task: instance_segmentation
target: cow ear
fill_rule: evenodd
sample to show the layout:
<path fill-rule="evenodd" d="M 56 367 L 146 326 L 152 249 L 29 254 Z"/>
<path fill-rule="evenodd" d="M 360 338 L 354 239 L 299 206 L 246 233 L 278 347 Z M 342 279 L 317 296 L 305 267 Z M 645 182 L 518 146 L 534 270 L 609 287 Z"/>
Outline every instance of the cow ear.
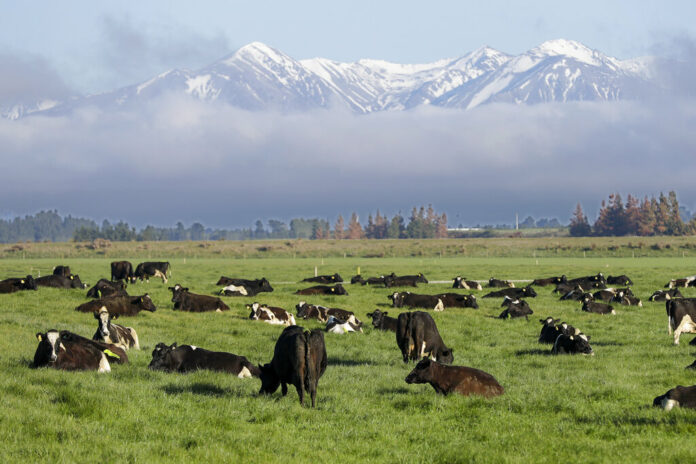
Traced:
<path fill-rule="evenodd" d="M 37 340 L 41 342 L 43 339 L 43 334 L 39 333 L 36 333 L 36 336 Z"/>
<path fill-rule="evenodd" d="M 116 319 L 120 316 L 117 313 L 109 316 L 111 317 L 109 318 Z"/>

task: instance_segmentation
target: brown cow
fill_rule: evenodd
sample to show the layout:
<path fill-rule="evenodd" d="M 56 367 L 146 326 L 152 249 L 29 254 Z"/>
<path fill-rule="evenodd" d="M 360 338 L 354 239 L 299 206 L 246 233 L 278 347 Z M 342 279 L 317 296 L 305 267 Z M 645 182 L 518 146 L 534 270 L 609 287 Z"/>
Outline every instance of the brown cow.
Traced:
<path fill-rule="evenodd" d="M 489 397 L 498 396 L 504 394 L 504 389 L 493 376 L 481 370 L 463 366 L 450 366 L 425 358 L 420 361 L 404 380 L 409 384 L 418 383 L 428 383 L 440 394 L 458 393 L 467 396 L 473 394 Z"/>

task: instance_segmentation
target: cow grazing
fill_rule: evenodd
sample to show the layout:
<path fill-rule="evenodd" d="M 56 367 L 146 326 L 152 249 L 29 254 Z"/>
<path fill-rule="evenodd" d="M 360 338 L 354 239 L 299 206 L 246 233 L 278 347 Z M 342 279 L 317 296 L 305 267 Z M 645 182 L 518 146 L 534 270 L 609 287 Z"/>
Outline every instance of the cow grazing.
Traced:
<path fill-rule="evenodd" d="M 347 291 L 344 288 L 341 284 L 337 284 L 334 286 L 325 286 L 321 285 L 299 290 L 294 294 L 305 295 L 348 295 Z"/>
<path fill-rule="evenodd" d="M 434 295 L 425 295 L 415 294 L 408 292 L 396 292 L 387 297 L 392 300 L 392 307 L 404 307 L 433 309 L 435 311 L 443 311 L 445 307 L 442 299 Z"/>
<path fill-rule="evenodd" d="M 109 359 L 121 363 L 127 363 L 128 359 L 125 351 L 115 345 L 96 342 L 67 331 L 50 330 L 44 333 L 37 333 L 36 336 L 39 341 L 32 366 L 33 368 L 46 367 L 67 370 L 96 370 L 100 372 L 111 372 Z"/>
<path fill-rule="evenodd" d="M 620 275 L 618 276 L 608 276 L 606 279 L 606 283 L 610 285 L 614 285 L 627 286 L 633 285 L 633 282 L 628 276 L 624 275 Z"/>
<path fill-rule="evenodd" d="M 115 261 L 110 263 L 111 271 L 111 281 L 123 280 L 130 283 L 135 283 L 137 278 L 134 273 L 132 264 L 128 261 Z"/>
<path fill-rule="evenodd" d="M 312 408 L 315 404 L 318 382 L 325 371 L 328 363 L 323 333 L 317 329 L 306 331 L 300 326 L 291 326 L 284 329 L 275 345 L 274 354 L 271 362 L 260 367 L 261 388 L 259 394 L 273 394 L 280 385 L 283 397 L 287 394 L 287 383 L 294 385 L 298 393 L 300 404 L 304 405 L 305 391 L 310 395 Z"/>
<path fill-rule="evenodd" d="M 143 262 L 138 264 L 134 272 L 134 276 L 141 281 L 145 280 L 145 281 L 149 282 L 150 277 L 157 277 L 161 278 L 163 283 L 167 283 L 167 277 L 171 275 L 170 264 L 169 262 Z"/>
<path fill-rule="evenodd" d="M 559 334 L 552 349 L 552 354 L 573 354 L 594 355 L 594 352 L 589 344 L 590 336 L 586 336 L 585 334 L 580 333 L 576 335 L 571 335 Z"/>
<path fill-rule="evenodd" d="M 303 279 L 302 282 L 311 282 L 325 284 L 332 284 L 344 282 L 342 278 L 338 273 L 336 273 L 332 275 L 321 275 L 313 277 Z"/>
<path fill-rule="evenodd" d="M 492 277 L 491 277 L 488 282 L 488 287 L 495 288 L 514 288 L 515 286 L 513 282 L 506 280 L 497 279 Z"/>
<path fill-rule="evenodd" d="M 349 321 L 343 321 L 338 319 L 334 316 L 329 316 L 325 329 L 327 333 L 328 332 L 338 334 L 343 334 L 351 332 L 362 332 L 362 323 L 358 325 L 354 324 Z"/>
<path fill-rule="evenodd" d="M 93 287 L 88 290 L 87 295 L 88 298 L 99 298 L 113 296 L 129 296 L 125 288 L 127 287 L 123 281 L 111 281 L 104 279 L 100 279 Z"/>
<path fill-rule="evenodd" d="M 444 343 L 440 335 L 434 320 L 428 313 L 416 311 L 412 312 L 401 313 L 398 317 L 397 323 L 396 340 L 402 354 L 403 361 L 406 363 L 410 360 L 419 360 L 425 356 L 427 356 L 434 360 L 450 365 L 453 361 L 453 350 L 447 347 Z"/>
<path fill-rule="evenodd" d="M 219 352 L 211 351 L 191 345 L 185 345 L 177 346 L 177 342 L 168 346 L 163 343 L 158 343 L 152 353 L 152 359 L 148 367 L 152 370 L 159 370 L 171 372 L 185 373 L 198 370 L 210 370 L 230 373 L 240 378 L 260 377 L 260 371 L 258 367 L 249 362 L 246 357 L 226 352 Z"/>
<path fill-rule="evenodd" d="M 37 286 L 41 286 L 68 289 L 82 289 L 87 288 L 87 285 L 82 283 L 79 276 L 75 274 L 68 277 L 57 275 L 51 275 L 40 277 L 34 279 Z"/>
<path fill-rule="evenodd" d="M 513 299 L 518 299 L 526 297 L 536 297 L 537 295 L 536 291 L 530 286 L 520 288 L 506 288 L 496 291 L 491 292 L 483 296 L 483 298 L 503 298 L 507 296 Z"/>
<path fill-rule="evenodd" d="M 528 320 L 529 315 L 533 314 L 533 312 L 528 304 L 525 300 L 514 300 L 506 296 L 501 306 L 506 308 L 498 317 L 501 319 L 506 319 L 524 317 Z"/>
<path fill-rule="evenodd" d="M 260 279 L 252 279 L 232 278 L 221 276 L 216 285 L 243 287 L 247 293 L 248 296 L 253 296 L 259 293 L 266 292 L 273 292 L 273 289 L 269 282 L 265 277 Z"/>
<path fill-rule="evenodd" d="M 472 394 L 487 397 L 498 396 L 504 394 L 504 389 L 493 376 L 481 370 L 463 366 L 449 366 L 426 358 L 421 360 L 408 375 L 405 379 L 407 384 L 422 383 L 429 383 L 438 394 L 447 395 L 451 393 L 456 393 L 467 396 Z"/>
<path fill-rule="evenodd" d="M 98 322 L 98 327 L 93 337 L 93 340 L 113 344 L 120 347 L 125 350 L 132 348 L 138 350 L 140 349 L 138 337 L 136 331 L 130 327 L 125 327 L 121 325 L 112 323 L 112 319 L 118 318 L 117 314 L 112 316 L 104 306 L 99 311 L 94 313 L 94 317 Z"/>
<path fill-rule="evenodd" d="M 469 295 L 453 293 L 445 293 L 441 294 L 433 295 L 440 299 L 445 307 L 460 307 L 464 308 L 468 307 L 476 309 L 480 308 L 479 307 L 477 301 L 476 296 L 472 294 Z"/>
<path fill-rule="evenodd" d="M 453 278 L 453 288 L 458 288 L 476 290 L 482 290 L 482 287 L 480 283 L 476 281 L 468 280 L 460 276 L 456 276 L 458 277 Z"/>
<path fill-rule="evenodd" d="M 536 279 L 532 281 L 531 285 L 543 286 L 563 284 L 567 282 L 567 277 L 564 275 L 560 276 Z"/>
<path fill-rule="evenodd" d="M 136 316 L 141 310 L 152 312 L 156 311 L 156 307 L 148 294 L 138 296 L 120 296 L 108 297 L 90 301 L 77 306 L 75 310 L 79 312 L 92 313 L 98 313 L 102 307 L 106 308 L 111 315 L 116 316 Z"/>
<path fill-rule="evenodd" d="M 0 281 L 0 294 L 5 293 L 12 293 L 23 290 L 37 290 L 38 288 L 34 279 L 31 275 L 28 275 L 24 278 L 11 278 Z"/>
<path fill-rule="evenodd" d="M 660 290 L 656 291 L 650 296 L 648 300 L 651 301 L 658 302 L 665 301 L 676 298 L 683 298 L 683 296 L 677 288 L 666 291 Z"/>
<path fill-rule="evenodd" d="M 674 331 L 674 344 L 678 346 L 681 333 L 696 333 L 696 302 L 696 298 L 683 298 L 679 299 L 666 300 L 666 310 L 668 317 L 668 330 L 670 334 Z"/>
<path fill-rule="evenodd" d="M 190 312 L 199 312 L 214 311 L 219 312 L 231 309 L 221 299 L 216 297 L 191 293 L 187 289 L 178 284 L 173 287 L 168 287 L 172 292 L 172 301 L 174 305 L 173 309 Z"/>
<path fill-rule="evenodd" d="M 693 409 L 696 408 L 696 385 L 690 386 L 678 386 L 668 391 L 663 395 L 656 397 L 653 402 L 653 407 L 660 407 L 667 411 L 671 410 L 675 407 L 681 407 Z"/>
<path fill-rule="evenodd" d="M 396 332 L 398 322 L 396 318 L 390 317 L 388 316 L 388 312 L 383 312 L 376 308 L 373 312 L 367 314 L 368 317 L 372 318 L 372 323 L 373 327 L 379 330 Z"/>
<path fill-rule="evenodd" d="M 249 318 L 253 320 L 259 320 L 271 324 L 286 325 L 288 326 L 296 324 L 294 316 L 290 313 L 282 308 L 276 307 L 271 307 L 264 305 L 255 302 L 255 303 L 245 305 L 251 311 Z"/>
<path fill-rule="evenodd" d="M 69 266 L 59 265 L 55 267 L 54 268 L 52 274 L 54 275 L 58 275 L 66 277 L 68 277 L 72 274 Z"/>
<path fill-rule="evenodd" d="M 329 316 L 333 316 L 342 321 L 349 321 L 356 325 L 362 325 L 362 322 L 356 318 L 353 312 L 338 308 L 329 308 L 318 305 L 312 305 L 302 301 L 296 304 L 297 316 L 303 319 L 316 319 L 324 323 L 328 321 Z"/>
<path fill-rule="evenodd" d="M 669 289 L 681 287 L 687 288 L 685 287 L 693 286 L 693 283 L 696 282 L 696 276 L 690 276 L 685 278 L 677 279 L 673 279 L 668 282 L 664 287 Z"/>
<path fill-rule="evenodd" d="M 551 317 L 547 317 L 546 319 L 542 319 L 538 320 L 542 323 L 542 327 L 540 335 L 538 339 L 538 343 L 551 344 L 555 342 L 557 337 L 562 333 L 561 330 L 557 324 L 560 322 L 560 318 L 555 320 Z"/>
<path fill-rule="evenodd" d="M 408 286 L 417 287 L 417 283 L 428 283 L 427 279 L 421 272 L 416 275 L 397 276 L 393 274 L 384 277 L 384 283 L 385 287 L 397 287 Z"/>
<path fill-rule="evenodd" d="M 612 306 L 607 304 L 593 301 L 587 297 L 583 302 L 582 311 L 599 314 L 616 314 Z"/>

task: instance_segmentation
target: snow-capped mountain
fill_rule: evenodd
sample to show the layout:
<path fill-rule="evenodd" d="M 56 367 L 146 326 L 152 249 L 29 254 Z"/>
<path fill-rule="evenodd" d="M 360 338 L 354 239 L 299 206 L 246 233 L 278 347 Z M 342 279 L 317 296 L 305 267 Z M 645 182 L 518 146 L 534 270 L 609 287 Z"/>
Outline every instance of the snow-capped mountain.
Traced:
<path fill-rule="evenodd" d="M 408 109 L 424 105 L 468 109 L 492 102 L 527 104 L 588 100 L 600 101 L 638 98 L 653 85 L 649 58 L 621 61 L 591 49 L 578 42 L 560 39 L 546 42 L 518 56 L 511 56 L 488 47 L 484 47 L 458 58 L 441 60 L 426 64 L 401 64 L 365 59 L 349 64 L 321 58 L 296 60 L 273 48 L 257 42 L 246 45 L 230 55 L 200 70 L 171 70 L 142 83 L 109 92 L 77 99 L 47 108 L 5 111 L 3 116 L 14 118 L 33 112 L 59 114 L 81 106 L 95 105 L 100 108 L 111 109 L 141 104 L 156 96 L 172 93 L 186 95 L 205 101 L 219 101 L 248 110 L 273 109 L 283 111 L 298 111 L 342 105 L 358 113 Z"/>

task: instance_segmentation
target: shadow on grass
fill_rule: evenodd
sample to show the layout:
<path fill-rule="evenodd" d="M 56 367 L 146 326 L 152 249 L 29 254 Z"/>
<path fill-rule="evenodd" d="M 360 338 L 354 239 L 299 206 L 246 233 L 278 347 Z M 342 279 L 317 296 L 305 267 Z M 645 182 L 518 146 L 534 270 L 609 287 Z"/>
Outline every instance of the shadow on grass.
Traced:
<path fill-rule="evenodd" d="M 388 394 L 392 395 L 399 394 L 408 394 L 410 391 L 406 388 L 402 387 L 396 388 L 397 387 L 393 388 L 381 388 L 377 390 L 378 395 L 379 394 Z"/>
<path fill-rule="evenodd" d="M 520 350 L 515 352 L 515 355 L 518 356 L 534 355 L 543 356 L 551 356 L 552 354 L 551 350 L 549 349 L 546 350 L 542 349 L 530 349 L 528 350 Z"/>
<path fill-rule="evenodd" d="M 375 365 L 379 365 L 371 360 L 365 360 L 343 359 L 332 357 L 328 357 L 328 365 L 347 366 Z"/>
<path fill-rule="evenodd" d="M 185 393 L 191 393 L 199 395 L 221 397 L 231 393 L 231 389 L 224 389 L 209 383 L 195 383 L 190 385 L 167 385 L 162 388 L 165 393 L 173 395 Z"/>

